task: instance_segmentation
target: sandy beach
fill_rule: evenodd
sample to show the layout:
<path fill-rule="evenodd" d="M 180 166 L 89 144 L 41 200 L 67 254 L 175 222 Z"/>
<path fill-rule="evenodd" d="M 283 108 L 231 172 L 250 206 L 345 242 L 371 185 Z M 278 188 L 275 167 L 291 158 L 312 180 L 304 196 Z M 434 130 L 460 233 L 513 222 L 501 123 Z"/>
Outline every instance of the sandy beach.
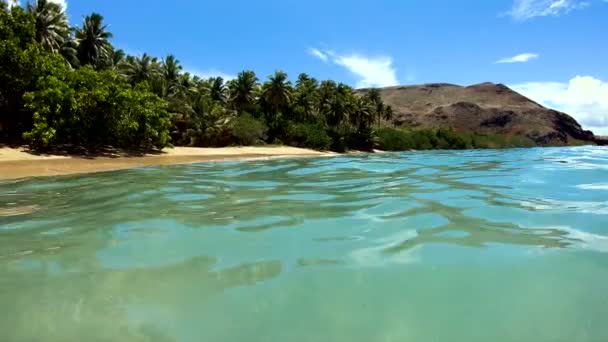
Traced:
<path fill-rule="evenodd" d="M 178 147 L 166 149 L 157 154 L 146 154 L 139 156 L 109 156 L 97 157 L 53 155 L 40 155 L 32 154 L 21 148 L 14 148 L 4 147 L 0 148 L 0 179 L 17 179 L 31 177 L 50 176 L 74 174 L 98 172 L 167 164 L 186 164 L 212 161 L 235 160 L 249 160 L 263 158 L 322 156 L 332 155 L 332 152 L 322 152 L 306 149 L 283 146 L 273 146 L 271 147 L 236 147 L 214 148 Z"/>

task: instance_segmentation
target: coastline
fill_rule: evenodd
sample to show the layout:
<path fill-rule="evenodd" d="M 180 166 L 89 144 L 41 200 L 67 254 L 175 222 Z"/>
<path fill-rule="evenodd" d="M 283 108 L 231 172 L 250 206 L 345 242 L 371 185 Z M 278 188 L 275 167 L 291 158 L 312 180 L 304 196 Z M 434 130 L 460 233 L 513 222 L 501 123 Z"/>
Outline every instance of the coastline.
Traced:
<path fill-rule="evenodd" d="M 74 155 L 40 155 L 32 154 L 21 148 L 14 148 L 4 147 L 0 148 L 0 180 L 13 180 L 26 178 L 78 174 L 83 174 L 119 170 L 150 166 L 181 164 L 190 164 L 204 162 L 237 160 L 235 161 L 275 158 L 312 157 L 336 155 L 331 152 L 323 152 L 307 149 L 285 146 L 273 146 L 271 147 L 233 147 L 213 148 L 179 147 L 165 149 L 156 154 L 145 154 L 134 156 L 125 156 L 121 155 L 93 157 Z"/>

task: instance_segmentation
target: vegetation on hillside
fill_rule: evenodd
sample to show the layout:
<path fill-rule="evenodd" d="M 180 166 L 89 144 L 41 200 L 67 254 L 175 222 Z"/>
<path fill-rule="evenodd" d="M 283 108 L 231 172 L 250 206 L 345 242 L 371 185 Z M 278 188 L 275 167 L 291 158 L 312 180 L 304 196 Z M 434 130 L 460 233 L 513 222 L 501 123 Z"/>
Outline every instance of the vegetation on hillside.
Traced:
<path fill-rule="evenodd" d="M 303 73 L 293 83 L 283 71 L 277 71 L 262 82 L 253 71 L 243 71 L 230 81 L 219 77 L 204 79 L 184 71 L 178 59 L 171 54 L 160 59 L 149 55 L 131 56 L 111 45 L 112 35 L 102 15 L 93 13 L 85 17 L 81 25 L 71 27 L 61 6 L 46 0 L 39 0 L 22 7 L 9 7 L 0 1 L 0 140 L 13 141 L 24 139 L 34 148 L 41 149 L 62 145 L 83 147 L 92 149 L 104 146 L 131 148 L 163 147 L 169 144 L 196 146 L 248 145 L 270 143 L 339 151 L 351 149 L 369 150 L 376 146 L 392 150 L 435 148 L 456 148 L 479 147 L 470 137 L 461 137 L 450 131 L 413 131 L 390 128 L 394 110 L 383 102 L 379 92 L 373 89 L 362 95 L 349 86 L 329 80 L 319 81 Z"/>

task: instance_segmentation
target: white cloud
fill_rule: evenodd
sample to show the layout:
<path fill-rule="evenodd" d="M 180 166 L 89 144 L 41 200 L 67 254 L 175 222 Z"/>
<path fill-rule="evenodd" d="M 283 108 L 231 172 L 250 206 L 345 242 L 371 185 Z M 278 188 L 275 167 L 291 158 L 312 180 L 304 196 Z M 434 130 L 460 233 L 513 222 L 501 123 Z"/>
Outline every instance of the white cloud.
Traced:
<path fill-rule="evenodd" d="M 203 71 L 191 68 L 185 68 L 185 71 L 191 73 L 189 74 L 195 75 L 203 79 L 206 79 L 214 77 L 221 77 L 226 81 L 236 78 L 236 76 L 234 75 L 222 72 L 215 69 L 203 70 Z"/>
<path fill-rule="evenodd" d="M 329 61 L 346 69 L 352 74 L 358 78 L 356 85 L 357 88 L 378 87 L 394 86 L 399 84 L 396 75 L 396 71 L 393 65 L 393 61 L 391 57 L 385 56 L 370 57 L 357 54 L 340 55 L 331 51 L 321 51 L 317 49 L 310 49 L 309 52 L 318 58 L 325 61 Z M 318 54 L 312 51 L 320 52 Z"/>
<path fill-rule="evenodd" d="M 527 20 L 535 17 L 550 16 L 556 16 L 567 13 L 573 10 L 583 8 L 589 5 L 588 0 L 514 0 L 512 8 L 508 13 L 512 17 L 517 20 Z"/>
<path fill-rule="evenodd" d="M 500 59 L 494 63 L 522 63 L 527 62 L 533 59 L 535 59 L 539 57 L 539 55 L 534 53 L 524 53 L 514 56 Z"/>
<path fill-rule="evenodd" d="M 56 4 L 60 5 L 64 12 L 65 11 L 67 10 L 67 1 L 65 0 L 49 0 L 49 2 L 58 3 Z"/>
<path fill-rule="evenodd" d="M 323 61 L 323 62 L 327 62 L 328 61 L 328 57 L 326 54 L 315 48 L 310 48 L 309 51 L 310 54 L 315 57 Z"/>
<path fill-rule="evenodd" d="M 399 84 L 396 78 L 396 72 L 392 65 L 392 58 L 388 57 L 372 57 L 372 58 L 359 55 L 350 55 L 348 56 L 335 56 L 334 61 L 335 63 L 344 67 L 356 76 L 360 78 L 356 85 L 357 88 L 374 87 L 382 87 L 398 85 Z"/>
<path fill-rule="evenodd" d="M 602 135 L 608 135 L 608 83 L 590 76 L 576 76 L 567 83 L 555 82 L 532 82 L 515 85 L 510 86 L 511 88 L 525 96 L 548 107 L 565 112 L 572 116 L 586 129 L 591 129 L 594 133 Z"/>

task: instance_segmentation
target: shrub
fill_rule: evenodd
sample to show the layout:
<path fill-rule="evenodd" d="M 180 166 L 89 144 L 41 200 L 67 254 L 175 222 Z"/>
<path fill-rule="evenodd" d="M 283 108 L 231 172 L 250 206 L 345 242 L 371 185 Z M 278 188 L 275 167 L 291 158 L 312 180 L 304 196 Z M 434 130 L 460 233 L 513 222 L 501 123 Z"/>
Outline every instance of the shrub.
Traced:
<path fill-rule="evenodd" d="M 286 140 L 291 144 L 300 147 L 312 148 L 319 150 L 328 150 L 331 144 L 331 139 L 328 135 L 323 126 L 319 124 L 303 123 L 292 123 L 287 127 Z"/>
<path fill-rule="evenodd" d="M 238 144 L 248 146 L 257 144 L 266 138 L 267 128 L 264 123 L 247 113 L 244 113 L 232 121 L 232 136 L 234 137 L 234 141 Z"/>
<path fill-rule="evenodd" d="M 74 71 L 67 69 L 60 73 L 40 78 L 37 91 L 26 93 L 24 97 L 25 105 L 33 114 L 33 129 L 23 135 L 36 148 L 43 148 L 53 144 L 71 144 L 89 148 L 107 145 L 118 147 L 165 147 L 169 141 L 170 118 L 166 108 L 166 102 L 150 92 L 145 84 L 133 88 L 124 79 L 114 72 L 110 71 L 97 72 L 89 67 L 84 67 Z"/>
<path fill-rule="evenodd" d="M 382 128 L 376 131 L 376 141 L 377 147 L 383 150 L 390 151 L 400 151 L 412 149 L 415 149 L 417 144 L 411 131 L 407 131 L 391 128 L 385 127 L 387 128 Z"/>

